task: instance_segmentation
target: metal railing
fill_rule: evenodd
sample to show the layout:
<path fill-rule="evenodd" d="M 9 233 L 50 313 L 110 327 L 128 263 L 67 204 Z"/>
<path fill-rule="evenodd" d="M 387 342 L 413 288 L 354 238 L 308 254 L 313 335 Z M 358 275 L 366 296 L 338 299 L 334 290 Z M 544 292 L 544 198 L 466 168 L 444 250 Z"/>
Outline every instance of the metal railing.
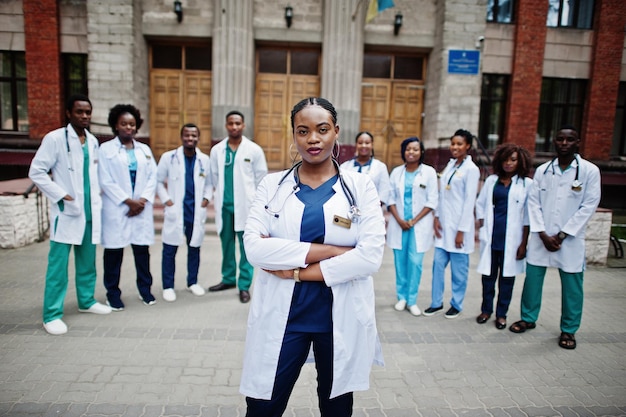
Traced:
<path fill-rule="evenodd" d="M 50 227 L 49 214 L 47 205 L 47 201 L 44 197 L 41 191 L 37 188 L 36 184 L 32 183 L 31 184 L 23 194 L 22 192 L 23 198 L 29 198 L 30 194 L 36 189 L 36 200 L 37 214 L 38 232 L 38 236 L 37 243 L 45 240 Z"/>

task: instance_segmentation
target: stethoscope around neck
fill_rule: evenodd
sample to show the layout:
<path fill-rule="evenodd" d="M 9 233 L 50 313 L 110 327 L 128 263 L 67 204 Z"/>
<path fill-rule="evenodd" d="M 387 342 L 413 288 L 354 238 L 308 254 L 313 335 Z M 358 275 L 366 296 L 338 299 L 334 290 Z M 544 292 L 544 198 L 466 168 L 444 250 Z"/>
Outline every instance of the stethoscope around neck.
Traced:
<path fill-rule="evenodd" d="M 579 180 L 579 177 L 580 163 L 577 156 L 575 154 L 574 159 L 576 162 L 576 169 L 575 178 L 572 184 L 572 189 L 579 188 L 583 185 L 582 184 Z M 553 177 L 555 174 L 555 170 L 554 163 L 559 159 L 555 157 L 545 169 L 544 171 L 544 175 L 549 171 L 547 170 L 551 169 Z"/>
<path fill-rule="evenodd" d="M 301 160 L 295 164 L 282 176 L 272 197 L 264 207 L 267 213 L 278 219 L 280 215 L 279 214 L 283 209 L 287 200 L 299 187 L 300 182 L 298 172 L 299 167 L 303 164 Z M 340 171 L 338 162 L 333 157 L 332 159 L 333 163 L 337 171 L 339 177 L 339 181 L 350 206 L 347 216 L 352 222 L 357 222 L 361 215 L 360 210 L 356 205 L 356 201 L 353 194 L 346 184 Z M 279 210 L 275 211 L 271 210 L 270 206 L 276 197 L 280 189 L 286 178 L 293 173 L 295 183 L 292 188 L 291 192 L 285 198 Z"/>

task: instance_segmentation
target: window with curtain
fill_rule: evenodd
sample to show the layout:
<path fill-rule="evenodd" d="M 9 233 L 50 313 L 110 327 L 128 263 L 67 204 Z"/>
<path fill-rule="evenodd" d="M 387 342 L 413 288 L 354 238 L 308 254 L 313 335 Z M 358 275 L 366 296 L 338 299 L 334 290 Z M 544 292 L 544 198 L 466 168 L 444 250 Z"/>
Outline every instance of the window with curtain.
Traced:
<path fill-rule="evenodd" d="M 549 0 L 549 7 L 547 21 L 547 26 L 552 27 L 563 27 L 581 29 L 592 29 L 593 19 L 594 0 Z"/>
<path fill-rule="evenodd" d="M 28 116 L 26 82 L 26 69 L 25 56 L 24 52 L 12 51 L 0 51 L 0 130 L 5 131 L 17 131 L 24 132 L 28 131 Z"/>
<path fill-rule="evenodd" d="M 626 119 L 625 115 L 626 107 L 626 82 L 620 82 L 615 118 L 614 130 L 611 155 L 620 156 L 626 156 Z"/>
<path fill-rule="evenodd" d="M 488 0 L 487 9 L 487 22 L 504 23 L 509 23 L 513 22 L 514 0 Z"/>
<path fill-rule="evenodd" d="M 479 127 L 478 137 L 482 144 L 488 149 L 494 149 L 502 142 L 504 133 L 504 127 L 506 111 L 506 103 L 508 96 L 509 75 L 497 74 L 483 74 L 482 80 L 480 112 Z"/>
<path fill-rule="evenodd" d="M 539 116 L 535 148 L 536 152 L 553 152 L 552 141 L 555 135 L 563 124 L 570 124 L 580 129 L 582 125 L 582 119 L 586 94 L 587 80 L 551 78 L 544 78 L 542 84 L 541 99 Z"/>

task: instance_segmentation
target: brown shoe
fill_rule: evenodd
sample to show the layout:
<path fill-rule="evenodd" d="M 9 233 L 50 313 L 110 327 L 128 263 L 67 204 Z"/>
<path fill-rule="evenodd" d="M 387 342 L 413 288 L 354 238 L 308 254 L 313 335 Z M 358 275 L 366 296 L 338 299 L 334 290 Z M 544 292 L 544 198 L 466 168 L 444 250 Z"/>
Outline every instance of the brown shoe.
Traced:
<path fill-rule="evenodd" d="M 486 323 L 489 319 L 490 318 L 490 314 L 482 313 L 478 316 L 477 315 L 476 321 L 478 324 L 482 324 Z"/>
<path fill-rule="evenodd" d="M 242 303 L 247 303 L 249 302 L 251 297 L 250 296 L 249 291 L 243 290 L 239 292 L 239 296 L 240 300 Z"/>
<path fill-rule="evenodd" d="M 498 317 L 495 321 L 495 327 L 500 330 L 506 328 L 506 319 L 502 317 Z"/>

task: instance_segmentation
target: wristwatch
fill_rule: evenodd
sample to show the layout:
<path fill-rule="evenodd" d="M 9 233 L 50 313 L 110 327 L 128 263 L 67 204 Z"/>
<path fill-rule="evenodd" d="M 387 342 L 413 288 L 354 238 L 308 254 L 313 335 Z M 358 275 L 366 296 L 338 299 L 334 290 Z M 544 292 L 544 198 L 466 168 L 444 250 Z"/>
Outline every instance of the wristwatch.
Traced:
<path fill-rule="evenodd" d="M 295 282 L 301 282 L 301 281 L 299 277 L 300 268 L 297 268 L 293 270 L 293 277 Z"/>
<path fill-rule="evenodd" d="M 568 235 L 562 231 L 560 231 L 557 235 L 557 236 L 561 241 L 565 240 L 565 239 Z"/>

